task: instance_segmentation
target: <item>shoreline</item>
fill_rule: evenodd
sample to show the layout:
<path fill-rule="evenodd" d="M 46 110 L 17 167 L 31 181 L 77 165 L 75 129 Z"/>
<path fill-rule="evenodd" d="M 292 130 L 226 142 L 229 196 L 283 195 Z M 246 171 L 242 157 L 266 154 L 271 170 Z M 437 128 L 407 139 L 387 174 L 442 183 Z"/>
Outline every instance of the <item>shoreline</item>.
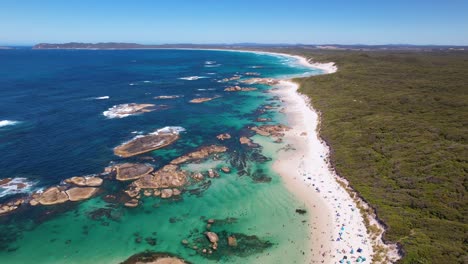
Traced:
<path fill-rule="evenodd" d="M 320 119 L 319 113 L 313 108 L 308 97 L 298 92 L 299 85 L 288 79 L 283 79 L 278 86 L 280 90 L 272 92 L 280 96 L 283 103 L 286 117 L 292 129 L 285 133 L 284 141 L 294 147 L 294 152 L 280 152 L 278 158 L 274 163 L 273 169 L 280 174 L 286 186 L 300 201 L 305 203 L 310 211 L 309 217 L 310 221 L 309 226 L 311 249 L 308 253 L 307 263 L 333 263 L 362 260 L 374 263 L 393 263 L 401 258 L 397 244 L 386 244 L 383 240 L 383 234 L 386 229 L 377 218 L 374 210 L 349 185 L 348 181 L 338 175 L 329 161 L 330 148 L 327 143 L 322 140 L 319 133 Z M 294 57 L 302 65 L 323 70 L 325 75 L 336 72 L 337 68 L 333 62 L 327 63 L 314 63 L 300 56 L 277 53 L 275 55 Z M 371 233 L 369 226 L 377 230 Z"/>

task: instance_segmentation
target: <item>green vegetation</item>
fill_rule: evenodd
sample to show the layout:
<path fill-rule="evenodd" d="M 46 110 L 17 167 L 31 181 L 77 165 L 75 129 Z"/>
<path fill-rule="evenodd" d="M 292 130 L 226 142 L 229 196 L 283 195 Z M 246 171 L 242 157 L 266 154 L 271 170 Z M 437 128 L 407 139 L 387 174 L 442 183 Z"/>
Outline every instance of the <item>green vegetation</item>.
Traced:
<path fill-rule="evenodd" d="M 296 50 L 281 50 L 310 57 L 318 61 L 338 63 L 339 71 L 333 74 L 296 80 L 301 84 L 301 91 L 310 97 L 315 108 L 322 113 L 321 135 L 332 148 L 332 161 L 340 175 L 348 179 L 354 189 L 360 193 L 376 210 L 380 219 L 389 227 L 384 239 L 400 243 L 406 253 L 401 263 L 468 263 L 468 205 L 467 195 L 468 181 L 468 146 L 466 142 L 468 134 L 468 52 L 405 52 L 391 51 L 381 52 Z"/>

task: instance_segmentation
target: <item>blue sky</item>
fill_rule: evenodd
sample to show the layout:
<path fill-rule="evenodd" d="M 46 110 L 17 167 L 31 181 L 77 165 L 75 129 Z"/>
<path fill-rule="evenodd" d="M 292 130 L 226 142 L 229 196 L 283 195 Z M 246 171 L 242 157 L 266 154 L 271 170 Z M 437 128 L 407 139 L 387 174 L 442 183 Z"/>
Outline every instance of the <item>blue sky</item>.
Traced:
<path fill-rule="evenodd" d="M 323 44 L 327 43 L 346 44 L 431 44 L 468 45 L 468 0 L 381 0 L 344 0 L 340 1 L 321 0 L 194 0 L 125 0 L 0 0 L 0 44 L 4 45 L 23 44 L 34 44 L 40 42 L 53 42 L 58 43 L 74 41 L 83 42 L 105 42 L 112 41 L 151 44 L 174 43 L 237 43 L 242 42 Z"/>

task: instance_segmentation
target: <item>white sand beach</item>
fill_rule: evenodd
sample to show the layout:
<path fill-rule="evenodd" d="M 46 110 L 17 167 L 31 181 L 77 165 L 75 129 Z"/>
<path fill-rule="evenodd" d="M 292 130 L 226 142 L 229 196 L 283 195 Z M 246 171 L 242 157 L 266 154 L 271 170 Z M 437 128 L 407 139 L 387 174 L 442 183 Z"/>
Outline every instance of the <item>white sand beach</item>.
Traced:
<path fill-rule="evenodd" d="M 298 93 L 298 85 L 288 80 L 282 80 L 278 89 L 274 91 L 284 102 L 284 112 L 292 129 L 285 134 L 284 142 L 292 146 L 293 150 L 283 151 L 274 165 L 274 169 L 282 176 L 287 187 L 301 201 L 309 208 L 310 221 L 309 228 L 311 248 L 307 263 L 374 263 L 373 259 L 374 253 L 373 245 L 383 248 L 385 260 L 380 263 L 395 262 L 399 257 L 396 245 L 385 245 L 381 238 L 381 233 L 377 235 L 369 234 L 364 222 L 365 216 L 371 224 L 376 225 L 383 232 L 383 227 L 370 215 L 363 216 L 358 206 L 366 208 L 367 204 L 351 197 L 349 192 L 354 193 L 349 187 L 345 188 L 337 182 L 347 185 L 347 181 L 338 177 L 328 161 L 329 155 L 329 148 L 320 138 L 318 131 L 319 123 L 319 115 L 312 107 L 308 98 Z M 337 67 L 332 63 L 311 63 L 303 57 L 295 56 L 302 64 L 321 69 L 327 74 L 337 72 Z"/>

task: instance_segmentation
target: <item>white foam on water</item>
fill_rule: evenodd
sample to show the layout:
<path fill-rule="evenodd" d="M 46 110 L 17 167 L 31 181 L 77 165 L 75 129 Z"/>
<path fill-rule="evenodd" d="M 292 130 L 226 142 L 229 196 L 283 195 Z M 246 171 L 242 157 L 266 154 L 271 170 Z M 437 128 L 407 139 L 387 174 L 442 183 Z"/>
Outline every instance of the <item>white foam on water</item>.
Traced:
<path fill-rule="evenodd" d="M 186 77 L 182 77 L 178 79 L 185 80 L 196 80 L 204 78 L 208 78 L 210 77 L 200 76 L 190 76 Z"/>
<path fill-rule="evenodd" d="M 212 65 L 216 63 L 216 61 L 205 61 L 205 64 L 208 65 Z"/>
<path fill-rule="evenodd" d="M 177 126 L 166 126 L 166 127 L 159 129 L 152 133 L 149 133 L 155 135 L 156 135 L 160 133 L 173 133 L 180 134 L 178 133 L 186 131 L 185 128 Z"/>
<path fill-rule="evenodd" d="M 10 126 L 15 125 L 21 122 L 17 121 L 11 120 L 1 120 L 0 123 L 0 127 Z"/>
<path fill-rule="evenodd" d="M 220 64 L 207 64 L 209 65 L 204 65 L 204 67 L 208 67 L 209 68 L 214 67 L 218 67 L 222 65 Z"/>
<path fill-rule="evenodd" d="M 0 197 L 3 197 L 9 195 L 21 193 L 26 193 L 31 192 L 31 188 L 35 183 L 26 178 L 18 177 L 19 178 L 14 178 L 9 182 L 5 184 L 0 185 Z"/>
<path fill-rule="evenodd" d="M 133 113 L 134 111 L 134 106 L 133 106 L 130 104 L 122 104 L 118 105 L 115 105 L 110 108 L 106 111 L 102 112 L 104 113 L 102 114 L 108 118 L 122 118 L 137 114 L 139 113 Z"/>
<path fill-rule="evenodd" d="M 155 99 L 173 99 L 183 97 L 183 95 L 160 95 L 162 96 L 157 96 L 153 98 Z"/>
<path fill-rule="evenodd" d="M 99 100 L 105 100 L 111 98 L 108 96 L 102 96 L 100 97 L 95 97 L 92 99 Z"/>

